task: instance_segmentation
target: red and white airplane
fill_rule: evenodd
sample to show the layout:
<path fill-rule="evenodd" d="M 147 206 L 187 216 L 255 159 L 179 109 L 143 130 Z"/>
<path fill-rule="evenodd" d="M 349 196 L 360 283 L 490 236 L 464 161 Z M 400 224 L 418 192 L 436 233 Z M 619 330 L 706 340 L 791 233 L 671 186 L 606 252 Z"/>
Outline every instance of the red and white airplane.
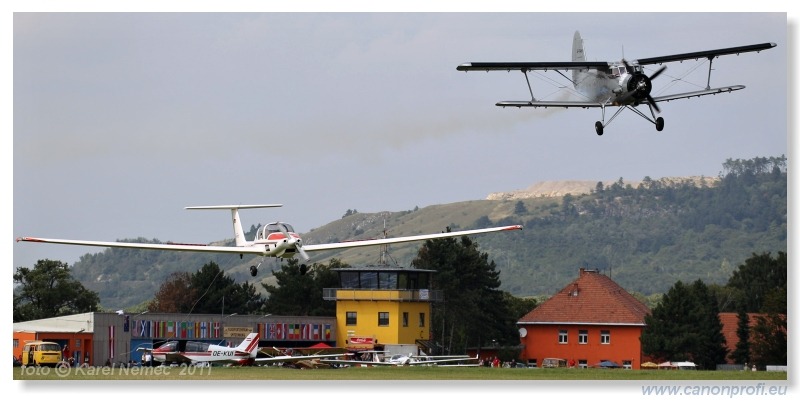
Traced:
<path fill-rule="evenodd" d="M 401 237 L 350 241 L 333 243 L 304 245 L 301 238 L 288 223 L 272 222 L 259 228 L 253 241 L 246 240 L 239 215 L 239 210 L 244 209 L 281 207 L 283 204 L 259 204 L 255 205 L 230 205 L 185 207 L 191 210 L 213 210 L 222 209 L 231 211 L 233 223 L 235 246 L 219 246 L 200 244 L 182 244 L 174 243 L 158 244 L 60 239 L 33 237 L 18 237 L 16 241 L 104 247 L 181 251 L 225 253 L 235 253 L 243 257 L 246 253 L 266 257 L 291 258 L 298 253 L 306 261 L 310 259 L 307 252 L 401 243 L 502 231 L 521 230 L 521 225 L 504 226 L 480 229 Z M 250 267 L 251 275 L 256 276 L 258 271 L 256 266 Z"/>
<path fill-rule="evenodd" d="M 179 364 L 193 365 L 206 364 L 227 364 L 249 366 L 255 363 L 267 363 L 296 362 L 326 358 L 332 358 L 348 356 L 352 354 L 346 353 L 319 355 L 311 355 L 264 357 L 257 357 L 259 350 L 258 344 L 260 338 L 258 333 L 251 333 L 236 347 L 229 347 L 202 342 L 186 340 L 174 340 L 166 342 L 155 349 L 140 347 L 136 350 L 152 353 L 153 361 L 164 365 Z"/>
<path fill-rule="evenodd" d="M 141 346 L 137 350 L 151 353 L 154 362 L 165 365 L 176 364 L 188 364 L 213 363 L 243 365 L 252 365 L 258 352 L 258 345 L 259 337 L 258 333 L 250 333 L 236 348 L 195 341 L 181 340 L 168 341 L 156 348 L 150 349 Z"/>
<path fill-rule="evenodd" d="M 655 113 L 661 111 L 656 103 L 680 99 L 725 93 L 744 89 L 745 85 L 735 85 L 711 88 L 710 82 L 713 60 L 720 56 L 763 51 L 777 46 L 772 42 L 726 48 L 638 59 L 629 63 L 625 60 L 614 62 L 601 61 L 597 62 L 587 61 L 581 36 L 577 30 L 573 36 L 572 62 L 479 62 L 465 63 L 457 66 L 457 71 L 520 71 L 524 74 L 531 97 L 530 100 L 496 102 L 497 107 L 525 107 L 602 108 L 602 120 L 595 123 L 596 134 L 603 135 L 603 130 L 622 110 L 629 109 L 655 125 L 657 131 L 663 131 L 665 120 L 661 117 L 656 118 Z M 662 74 L 668 62 L 682 62 L 689 60 L 708 60 L 708 74 L 704 89 L 652 97 L 653 80 Z M 539 71 L 554 71 L 573 86 L 577 100 L 541 100 L 534 97 L 528 72 L 542 75 Z M 613 116 L 605 122 L 605 107 L 619 107 Z M 640 104 L 648 105 L 652 118 L 635 108 Z M 645 66 L 663 65 L 649 76 L 645 73 Z M 569 88 L 554 80 L 550 76 L 544 78 L 546 82 L 556 83 L 558 88 Z M 571 77 L 566 75 L 567 70 L 573 72 Z M 672 81 L 683 80 L 682 76 Z"/>

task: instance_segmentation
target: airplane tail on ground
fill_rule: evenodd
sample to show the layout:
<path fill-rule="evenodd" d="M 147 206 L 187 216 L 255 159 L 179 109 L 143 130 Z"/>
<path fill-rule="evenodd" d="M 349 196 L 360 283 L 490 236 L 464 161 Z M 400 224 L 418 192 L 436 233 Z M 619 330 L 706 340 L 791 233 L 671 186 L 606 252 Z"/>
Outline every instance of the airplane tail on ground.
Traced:
<path fill-rule="evenodd" d="M 584 48 L 583 41 L 579 32 L 580 31 L 575 31 L 573 39 L 572 52 L 572 62 L 584 62 L 586 61 Z M 578 82 L 578 76 L 580 72 L 577 70 L 573 70 L 573 82 Z"/>
<path fill-rule="evenodd" d="M 258 333 L 251 333 L 237 346 L 236 350 L 241 352 L 245 352 L 249 354 L 254 357 L 258 351 L 258 343 L 260 338 Z"/>

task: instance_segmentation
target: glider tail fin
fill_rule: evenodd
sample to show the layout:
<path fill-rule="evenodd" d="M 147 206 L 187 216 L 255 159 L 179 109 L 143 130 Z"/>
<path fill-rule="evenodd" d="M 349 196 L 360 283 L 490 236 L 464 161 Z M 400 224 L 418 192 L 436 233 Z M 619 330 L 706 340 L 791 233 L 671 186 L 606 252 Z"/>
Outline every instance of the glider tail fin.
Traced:
<path fill-rule="evenodd" d="M 258 204 L 256 205 L 230 205 L 208 206 L 198 206 L 186 207 L 186 209 L 194 209 L 196 210 L 203 209 L 207 210 L 212 209 L 227 209 L 231 210 L 233 224 L 234 236 L 236 246 L 246 246 L 247 244 L 238 211 L 240 209 L 264 208 L 281 207 L 283 204 Z"/>
<path fill-rule="evenodd" d="M 236 246 L 243 246 L 247 243 L 244 235 L 244 233 L 239 215 L 238 209 L 232 208 L 231 210 L 234 233 L 234 237 Z"/>

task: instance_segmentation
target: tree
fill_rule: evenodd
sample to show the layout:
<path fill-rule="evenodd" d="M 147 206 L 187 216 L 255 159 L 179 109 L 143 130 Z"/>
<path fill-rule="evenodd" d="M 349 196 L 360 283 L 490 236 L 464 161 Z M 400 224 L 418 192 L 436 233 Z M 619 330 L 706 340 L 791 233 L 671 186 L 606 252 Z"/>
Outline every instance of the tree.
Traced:
<path fill-rule="evenodd" d="M 60 261 L 46 259 L 38 261 L 32 270 L 26 267 L 19 267 L 13 277 L 14 283 L 19 285 L 19 289 L 13 297 L 13 316 L 14 322 L 48 318 L 57 316 L 97 311 L 99 304 L 99 296 L 94 292 L 87 289 L 78 281 L 72 278 L 68 265 Z"/>
<path fill-rule="evenodd" d="M 192 311 L 191 309 L 196 297 L 196 290 L 191 287 L 191 276 L 186 272 L 175 272 L 169 276 L 156 293 L 154 299 L 147 305 L 147 310 L 151 312 L 176 313 Z"/>
<path fill-rule="evenodd" d="M 763 371 L 766 365 L 786 365 L 788 361 L 787 356 L 788 345 L 787 340 L 787 323 L 785 314 L 772 313 L 768 313 L 764 315 L 757 317 L 756 324 L 752 330 L 753 334 L 752 349 L 752 362 L 756 364 Z"/>
<path fill-rule="evenodd" d="M 695 304 L 692 316 L 687 318 L 694 320 L 697 336 L 697 344 L 690 351 L 693 361 L 705 369 L 715 369 L 718 363 L 724 363 L 727 352 L 725 337 L 722 333 L 722 324 L 719 317 L 718 303 L 715 296 L 701 280 L 696 280 L 691 287 Z"/>
<path fill-rule="evenodd" d="M 749 316 L 743 308 L 737 313 L 737 334 L 738 340 L 735 346 L 735 350 L 730 354 L 730 358 L 737 364 L 745 364 L 750 361 L 750 329 Z"/>
<path fill-rule="evenodd" d="M 523 215 L 528 213 L 528 210 L 524 203 L 520 200 L 515 204 L 514 214 L 517 215 Z"/>
<path fill-rule="evenodd" d="M 333 316 L 337 313 L 335 301 L 328 301 L 323 299 L 323 288 L 339 288 L 339 278 L 337 273 L 331 269 L 349 267 L 337 259 L 331 259 L 328 265 L 315 263 L 309 269 L 299 264 L 296 259 L 289 259 L 287 263 L 283 265 L 280 271 L 273 273 L 277 281 L 277 286 L 262 283 L 263 288 L 270 294 L 265 304 L 265 310 L 272 314 L 303 316 Z"/>
<path fill-rule="evenodd" d="M 773 258 L 770 252 L 759 254 L 754 253 L 733 274 L 728 281 L 727 286 L 741 291 L 742 298 L 739 302 L 747 312 L 759 312 L 764 311 L 764 305 L 769 300 L 771 305 L 770 310 L 779 313 L 786 313 L 786 304 L 781 308 L 773 303 L 782 297 L 785 301 L 787 284 L 787 253 L 778 251 L 778 256 Z"/>
<path fill-rule="evenodd" d="M 433 338 L 446 348 L 446 353 L 463 353 L 468 346 L 481 346 L 496 343 L 518 343 L 518 335 L 515 324 L 517 318 L 512 315 L 503 293 L 498 289 L 500 285 L 499 274 L 493 261 L 489 263 L 487 254 L 479 252 L 476 244 L 469 237 L 463 236 L 459 238 L 450 238 L 427 240 L 419 250 L 417 256 L 412 262 L 412 266 L 418 269 L 436 270 L 431 282 L 433 288 L 444 292 L 445 302 L 433 304 L 431 325 Z"/>
<path fill-rule="evenodd" d="M 647 325 L 641 336 L 643 353 L 660 360 L 670 361 L 691 360 L 706 369 L 715 369 L 717 363 L 723 362 L 727 352 L 715 296 L 702 281 L 698 280 L 688 286 L 679 281 L 664 295 L 661 301 L 645 319 Z"/>
<path fill-rule="evenodd" d="M 224 314 L 250 314 L 263 312 L 264 298 L 258 292 L 254 286 L 247 283 L 236 284 L 234 280 L 223 273 L 218 265 L 212 261 L 202 266 L 200 270 L 190 276 L 189 283 L 193 293 L 193 300 L 189 309 L 181 312 L 203 314 L 213 314 L 217 313 Z"/>

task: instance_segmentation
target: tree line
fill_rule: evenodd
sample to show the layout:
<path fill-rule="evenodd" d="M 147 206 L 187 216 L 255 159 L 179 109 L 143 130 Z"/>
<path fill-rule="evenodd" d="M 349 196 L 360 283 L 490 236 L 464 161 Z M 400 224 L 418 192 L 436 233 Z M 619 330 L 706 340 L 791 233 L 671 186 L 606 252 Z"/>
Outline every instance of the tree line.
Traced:
<path fill-rule="evenodd" d="M 752 255 L 731 277 L 725 286 L 710 286 L 699 280 L 689 284 L 677 281 L 646 318 L 646 326 L 641 339 L 644 354 L 659 360 L 692 360 L 708 370 L 725 361 L 730 347 L 730 357 L 739 363 L 786 365 L 787 359 L 787 254 L 779 253 L 777 258 L 766 253 Z M 518 344 L 516 320 L 537 306 L 535 300 L 518 298 L 499 290 L 500 283 L 495 263 L 479 250 L 477 242 L 465 237 L 426 240 L 413 264 L 414 268 L 436 270 L 431 287 L 444 292 L 445 302 L 433 304 L 431 337 L 441 348 L 441 353 L 464 353 L 468 347 L 505 346 L 509 359 L 515 357 L 513 345 Z M 292 315 L 297 316 L 335 316 L 335 302 L 323 300 L 323 289 L 339 287 L 339 279 L 333 269 L 348 266 L 335 259 L 328 264 L 315 263 L 309 269 L 291 259 L 276 273 L 277 285 L 261 284 L 270 293 L 268 298 L 262 297 L 253 284 L 234 282 L 212 261 L 193 273 L 174 273 L 163 283 L 147 306 L 149 312 L 213 314 L 219 313 Z M 99 297 L 71 278 L 67 264 L 49 260 L 40 260 L 33 269 L 19 268 L 13 279 L 19 286 L 14 298 L 14 321 L 24 321 L 99 310 Z M 719 311 L 736 311 L 740 316 L 738 345 L 725 345 Z M 748 313 L 759 312 L 756 326 L 749 325 Z"/>

